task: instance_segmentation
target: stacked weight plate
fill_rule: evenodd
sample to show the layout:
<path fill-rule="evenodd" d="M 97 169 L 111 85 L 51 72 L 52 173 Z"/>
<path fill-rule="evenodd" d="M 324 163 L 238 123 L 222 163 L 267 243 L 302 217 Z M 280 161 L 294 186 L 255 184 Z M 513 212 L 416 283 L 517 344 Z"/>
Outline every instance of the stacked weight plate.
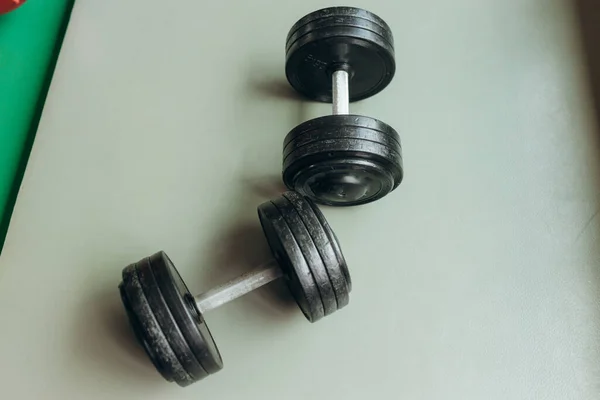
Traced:
<path fill-rule="evenodd" d="M 311 99 L 326 102 L 332 102 L 331 83 L 331 73 L 337 69 L 348 69 L 351 76 L 350 101 L 357 101 L 372 96 L 385 88 L 391 81 L 395 72 L 394 44 L 391 29 L 380 17 L 366 10 L 350 7 L 333 7 L 316 11 L 307 15 L 294 24 L 290 30 L 286 40 L 286 75 L 290 83 L 298 92 Z"/>
<path fill-rule="evenodd" d="M 223 365 L 219 351 L 205 322 L 193 303 L 193 298 L 173 264 L 166 254 L 160 251 L 126 267 L 122 273 L 123 282 L 119 285 L 122 301 L 135 335 L 157 370 L 166 380 L 184 387 L 219 371 Z"/>
<path fill-rule="evenodd" d="M 275 200 L 261 204 L 258 208 L 259 218 L 269 245 L 275 258 L 288 277 L 288 285 L 301 310 L 309 321 L 314 322 L 332 313 L 348 304 L 351 287 L 351 280 L 347 265 L 335 236 L 318 207 L 308 199 L 294 192 L 287 192 Z"/>
<path fill-rule="evenodd" d="M 367 203 L 379 199 L 396 188 L 402 180 L 403 174 L 400 138 L 397 132 L 387 124 L 370 117 L 354 115 L 331 115 L 310 120 L 297 126 L 285 137 L 283 156 L 283 180 L 287 186 L 312 198 L 317 198 L 322 204 L 337 205 L 354 205 Z M 347 203 L 341 203 L 339 199 L 347 199 Z"/>

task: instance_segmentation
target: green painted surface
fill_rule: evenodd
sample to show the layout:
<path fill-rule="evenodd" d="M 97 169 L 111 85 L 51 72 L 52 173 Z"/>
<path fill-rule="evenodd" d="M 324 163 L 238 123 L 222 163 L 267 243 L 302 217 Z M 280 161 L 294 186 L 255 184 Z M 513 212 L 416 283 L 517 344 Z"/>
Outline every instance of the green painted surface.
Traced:
<path fill-rule="evenodd" d="M 0 217 L 0 250 L 3 244 L 18 190 L 33 140 L 54 67 L 60 45 L 74 0 L 30 0 L 15 11 L 0 16 Z"/>

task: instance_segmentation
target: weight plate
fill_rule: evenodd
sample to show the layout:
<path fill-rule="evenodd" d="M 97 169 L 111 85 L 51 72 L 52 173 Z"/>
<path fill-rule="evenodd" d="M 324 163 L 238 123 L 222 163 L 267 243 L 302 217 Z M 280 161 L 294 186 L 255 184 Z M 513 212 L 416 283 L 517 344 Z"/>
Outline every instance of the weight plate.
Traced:
<path fill-rule="evenodd" d="M 316 322 L 324 316 L 324 310 L 318 289 L 313 276 L 291 231 L 282 215 L 272 202 L 265 202 L 258 207 L 259 218 L 268 243 L 275 258 L 284 272 L 288 286 L 295 299 L 306 318 L 311 322 Z"/>
<path fill-rule="evenodd" d="M 290 131 L 286 136 L 284 140 L 284 149 L 292 141 L 307 133 L 315 131 L 322 132 L 328 132 L 343 127 L 357 127 L 383 133 L 389 136 L 397 142 L 401 146 L 400 136 L 391 126 L 381 121 L 371 117 L 350 114 L 348 115 L 328 115 L 316 118 L 303 122 Z"/>
<path fill-rule="evenodd" d="M 349 101 L 357 101 L 371 96 L 383 90 L 391 81 L 395 72 L 393 37 L 391 30 L 381 19 L 368 11 L 346 7 L 334 7 L 327 10 L 323 10 L 303 18 L 292 27 L 286 41 L 286 75 L 289 82 L 296 90 L 309 98 L 325 102 L 332 102 L 332 89 L 331 74 L 338 69 L 346 69 L 349 73 Z"/>
<path fill-rule="evenodd" d="M 320 30 L 329 29 L 334 27 L 355 28 L 368 31 L 376 35 L 389 46 L 393 48 L 393 38 L 390 34 L 390 32 L 378 24 L 367 19 L 351 16 L 331 16 L 312 21 L 302 26 L 289 36 L 286 42 L 286 51 L 287 51 L 306 35 Z"/>
<path fill-rule="evenodd" d="M 126 299 L 124 305 L 130 315 L 131 314 L 136 317 L 129 320 L 134 327 L 134 331 L 141 337 L 141 343 L 144 348 L 158 370 L 167 380 L 174 381 L 181 386 L 186 386 L 194 382 L 185 370 L 176 356 L 172 349 L 155 317 L 155 316 L 143 292 L 136 269 L 135 264 L 131 264 L 122 271 L 122 298 Z"/>
<path fill-rule="evenodd" d="M 318 219 L 325 231 L 335 252 L 337 258 L 341 269 L 345 276 L 349 285 L 349 290 L 351 290 L 352 283 L 348 267 L 340 245 L 337 237 L 324 216 L 318 207 L 318 206 L 308 199 L 307 198 L 307 202 L 314 212 L 314 214 Z"/>
<path fill-rule="evenodd" d="M 348 154 L 356 154 L 356 156 L 374 160 L 382 159 L 382 160 L 401 165 L 401 157 L 400 153 L 391 148 L 376 142 L 360 139 L 324 139 L 296 148 L 286 156 L 283 163 L 285 168 L 305 157 L 322 154 L 324 159 L 331 159 L 335 157 L 334 153 L 342 153 L 342 157 L 348 157 Z"/>
<path fill-rule="evenodd" d="M 352 16 L 359 17 L 373 22 L 379 25 L 384 29 L 391 31 L 391 30 L 385 21 L 375 14 L 366 10 L 354 7 L 340 7 L 330 7 L 321 9 L 310 13 L 303 17 L 295 23 L 289 32 L 286 42 L 294 32 L 306 24 L 323 18 L 328 18 L 332 16 L 340 16 L 338 17 Z"/>
<path fill-rule="evenodd" d="M 286 197 L 282 196 L 272 202 L 284 218 L 294 237 L 310 269 L 320 294 L 320 297 L 323 304 L 325 316 L 330 315 L 338 309 L 337 300 L 326 268 L 313 240 L 308 231 L 303 221 L 299 216 L 296 210 Z"/>
<path fill-rule="evenodd" d="M 394 165 L 382 160 L 377 161 L 361 158 L 361 154 L 351 153 L 345 155 L 341 152 L 330 152 L 331 159 L 323 160 L 322 154 L 303 158 L 300 162 L 292 164 L 283 171 L 283 179 L 286 186 L 319 203 L 334 206 L 350 206 L 364 204 L 380 199 L 396 188 L 403 175 L 393 175 Z M 345 156 L 354 158 L 341 158 Z"/>
<path fill-rule="evenodd" d="M 310 131 L 303 134 L 289 143 L 284 149 L 283 155 L 284 159 L 291 153 L 300 149 L 306 145 L 324 140 L 332 141 L 337 140 L 353 139 L 366 140 L 372 142 L 377 143 L 389 148 L 399 154 L 401 154 L 401 148 L 398 142 L 388 135 L 378 131 L 374 131 L 359 127 L 348 127 L 343 127 L 333 128 L 327 131 Z"/>
<path fill-rule="evenodd" d="M 181 332 L 162 295 L 150 266 L 148 258 L 145 258 L 137 263 L 136 269 L 142 289 L 157 321 L 168 342 L 181 364 L 189 375 L 196 381 L 203 379 L 208 375 L 195 357 Z"/>
<path fill-rule="evenodd" d="M 138 342 L 143 348 L 158 372 L 168 381 L 171 382 L 174 380 L 172 369 L 165 365 L 161 360 L 160 356 L 155 352 L 153 347 L 146 339 L 143 327 L 139 319 L 133 310 L 125 292 L 124 284 L 120 283 L 118 287 L 119 288 L 120 296 L 132 329 Z"/>
<path fill-rule="evenodd" d="M 318 218 L 317 213 L 321 215 L 320 210 L 315 211 L 311 206 L 311 201 L 307 198 L 295 192 L 290 191 L 282 194 L 293 206 L 304 223 L 321 257 L 326 268 L 334 290 L 339 309 L 347 305 L 349 301 L 349 294 L 351 290 L 351 282 L 350 275 L 345 262 L 340 263 L 340 258 L 337 253 L 341 251 L 340 246 L 331 239 L 326 229 Z M 344 260 L 342 255 L 341 259 Z"/>
<path fill-rule="evenodd" d="M 223 365 L 221 356 L 203 317 L 195 305 L 194 299 L 172 262 L 164 252 L 160 251 L 149 257 L 150 266 L 158 284 L 160 290 L 170 310 L 193 354 L 207 373 L 212 374 L 222 369 Z"/>

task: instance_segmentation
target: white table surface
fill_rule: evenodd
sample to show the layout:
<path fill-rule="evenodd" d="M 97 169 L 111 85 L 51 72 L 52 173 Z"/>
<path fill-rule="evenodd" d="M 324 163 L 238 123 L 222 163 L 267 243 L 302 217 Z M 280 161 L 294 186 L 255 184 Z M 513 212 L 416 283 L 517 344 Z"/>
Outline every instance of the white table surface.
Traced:
<path fill-rule="evenodd" d="M 291 95 L 284 77 L 284 39 L 293 22 L 308 12 L 342 1 L 219 1 L 79 0 L 74 9 L 0 262 L 0 398 L 7 399 L 474 399 L 596 399 L 600 397 L 600 217 L 600 143 L 590 74 L 594 75 L 581 39 L 581 10 L 572 1 L 544 0 L 363 1 L 353 4 L 376 12 L 392 26 L 396 44 L 397 75 L 381 94 L 351 106 L 351 111 L 381 119 L 401 132 L 406 177 L 399 189 L 378 202 L 356 208 L 323 208 L 345 251 L 354 281 L 350 307 L 316 324 L 308 324 L 283 287 L 277 283 L 206 316 L 224 358 L 225 370 L 186 389 L 167 383 L 155 372 L 129 331 L 117 291 L 122 267 L 160 249 L 167 251 L 193 291 L 204 290 L 269 257 L 259 229 L 255 206 L 278 193 L 283 135 L 303 120 L 330 112 L 328 105 L 311 103 Z"/>

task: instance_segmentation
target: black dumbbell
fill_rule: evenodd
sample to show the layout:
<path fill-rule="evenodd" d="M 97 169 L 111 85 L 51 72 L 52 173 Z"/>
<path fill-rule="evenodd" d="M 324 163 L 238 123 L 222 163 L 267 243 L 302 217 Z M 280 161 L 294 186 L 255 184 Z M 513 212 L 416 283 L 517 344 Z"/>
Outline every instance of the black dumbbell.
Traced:
<path fill-rule="evenodd" d="M 124 268 L 119 289 L 129 320 L 138 340 L 157 369 L 166 380 L 175 382 L 181 386 L 186 386 L 220 370 L 223 364 L 220 354 L 204 319 L 203 314 L 281 277 L 285 279 L 290 290 L 303 313 L 310 322 L 314 322 L 348 304 L 351 285 L 349 271 L 335 235 L 317 206 L 308 199 L 294 192 L 287 192 L 275 200 L 261 204 L 258 208 L 259 219 L 274 257 L 272 261 L 227 283 L 194 297 L 190 293 L 170 259 L 162 251 Z"/>
<path fill-rule="evenodd" d="M 304 122 L 289 132 L 284 141 L 283 160 L 283 180 L 287 187 L 323 204 L 339 206 L 357 205 L 375 201 L 395 189 L 402 182 L 403 172 L 400 137 L 392 127 L 374 118 L 349 114 L 349 102 L 367 98 L 383 90 L 391 81 L 395 72 L 393 37 L 389 26 L 378 16 L 368 11 L 351 7 L 332 7 L 313 12 L 300 19 L 291 29 L 287 37 L 286 50 L 286 75 L 289 82 L 297 91 L 311 99 L 333 103 L 333 114 Z"/>

